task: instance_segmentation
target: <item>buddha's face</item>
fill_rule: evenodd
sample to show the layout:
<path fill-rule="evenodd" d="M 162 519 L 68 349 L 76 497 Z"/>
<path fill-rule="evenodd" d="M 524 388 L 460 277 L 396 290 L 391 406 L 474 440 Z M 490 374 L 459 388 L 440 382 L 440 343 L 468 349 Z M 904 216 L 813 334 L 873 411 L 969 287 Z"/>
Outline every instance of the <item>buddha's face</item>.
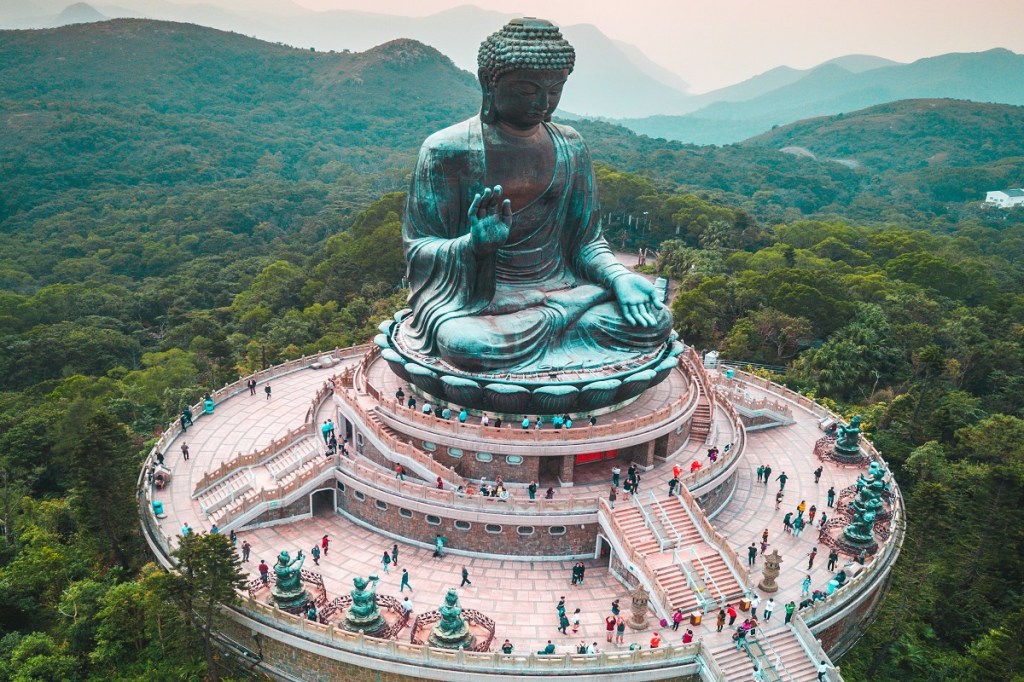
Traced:
<path fill-rule="evenodd" d="M 494 85 L 494 109 L 496 121 L 520 129 L 527 130 L 536 126 L 549 118 L 556 109 L 569 73 L 568 70 L 519 69 L 501 76 Z"/>

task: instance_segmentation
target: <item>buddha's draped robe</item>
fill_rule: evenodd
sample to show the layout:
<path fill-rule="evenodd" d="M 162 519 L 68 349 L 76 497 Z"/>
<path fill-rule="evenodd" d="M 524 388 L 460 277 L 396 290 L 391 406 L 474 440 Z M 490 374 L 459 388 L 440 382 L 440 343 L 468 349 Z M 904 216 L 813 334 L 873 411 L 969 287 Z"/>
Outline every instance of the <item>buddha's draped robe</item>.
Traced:
<path fill-rule="evenodd" d="M 483 192 L 488 180 L 501 184 L 501 178 L 488 178 L 481 120 L 475 117 L 430 136 L 423 145 L 412 180 L 403 227 L 412 314 L 402 327 L 402 340 L 411 350 L 442 359 L 463 370 L 528 372 L 571 367 L 594 367 L 621 361 L 653 349 L 665 341 L 671 330 L 671 319 L 666 309 L 656 310 L 657 325 L 645 328 L 630 324 L 622 315 L 611 289 L 612 281 L 630 272 L 617 261 L 601 233 L 595 183 L 589 154 L 579 134 L 570 127 L 544 123 L 554 145 L 555 169 L 537 173 L 552 180 L 546 189 L 526 206 L 515 206 L 508 240 L 492 255 L 477 258 L 472 249 L 468 213 L 474 195 Z"/>

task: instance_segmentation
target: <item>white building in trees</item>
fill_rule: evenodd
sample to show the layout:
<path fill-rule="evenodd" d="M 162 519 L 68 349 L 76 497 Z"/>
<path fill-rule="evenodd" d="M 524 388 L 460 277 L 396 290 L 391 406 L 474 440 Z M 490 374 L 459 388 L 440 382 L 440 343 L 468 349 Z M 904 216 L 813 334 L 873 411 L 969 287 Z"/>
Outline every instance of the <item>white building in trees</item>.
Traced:
<path fill-rule="evenodd" d="M 1024 189 L 1020 188 L 1016 188 L 997 191 L 987 191 L 985 203 L 1001 208 L 1008 208 L 1016 206 L 1024 205 Z"/>

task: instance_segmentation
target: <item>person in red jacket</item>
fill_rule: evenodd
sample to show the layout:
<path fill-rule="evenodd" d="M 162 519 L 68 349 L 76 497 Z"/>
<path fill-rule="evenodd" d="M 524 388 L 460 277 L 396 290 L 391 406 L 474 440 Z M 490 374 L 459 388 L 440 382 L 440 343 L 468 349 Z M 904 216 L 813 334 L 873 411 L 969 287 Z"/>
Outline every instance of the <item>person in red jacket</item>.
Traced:
<path fill-rule="evenodd" d="M 322 546 L 323 554 L 326 556 L 328 552 L 329 540 L 328 535 L 325 534 L 322 539 L 321 546 Z"/>

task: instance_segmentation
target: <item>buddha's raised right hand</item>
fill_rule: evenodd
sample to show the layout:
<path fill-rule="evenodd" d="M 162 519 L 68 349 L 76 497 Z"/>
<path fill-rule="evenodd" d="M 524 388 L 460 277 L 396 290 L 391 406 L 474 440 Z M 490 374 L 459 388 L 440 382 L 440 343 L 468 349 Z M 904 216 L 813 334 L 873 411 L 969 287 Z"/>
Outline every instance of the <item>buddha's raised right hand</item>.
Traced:
<path fill-rule="evenodd" d="M 507 199 L 501 200 L 502 189 L 500 184 L 491 188 L 487 188 L 481 193 L 476 194 L 468 212 L 471 242 L 474 253 L 479 257 L 486 257 L 496 252 L 508 239 L 512 218 L 511 202 Z"/>

